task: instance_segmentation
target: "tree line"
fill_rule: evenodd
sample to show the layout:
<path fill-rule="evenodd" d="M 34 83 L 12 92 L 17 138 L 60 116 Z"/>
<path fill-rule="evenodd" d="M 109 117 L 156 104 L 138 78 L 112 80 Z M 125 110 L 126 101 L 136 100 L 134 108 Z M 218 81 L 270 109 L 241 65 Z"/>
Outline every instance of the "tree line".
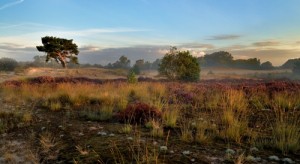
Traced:
<path fill-rule="evenodd" d="M 229 52 L 223 51 L 216 52 L 202 56 L 197 58 L 191 55 L 189 51 L 180 51 L 175 47 L 171 47 L 169 52 L 166 53 L 162 59 L 158 59 L 153 62 L 145 61 L 142 59 L 136 60 L 132 67 L 131 62 L 124 54 L 116 61 L 103 66 L 99 64 L 84 64 L 79 67 L 96 67 L 114 69 L 128 69 L 131 73 L 138 74 L 142 71 L 147 70 L 158 70 L 160 74 L 170 79 L 178 80 L 195 81 L 199 79 L 200 73 L 200 67 L 220 67 L 237 68 L 257 70 L 269 70 L 275 68 L 270 61 L 262 63 L 257 58 L 241 59 L 234 59 L 232 55 Z M 0 58 L 0 71 L 13 71 L 17 68 L 24 67 L 22 68 L 31 67 L 59 67 L 59 64 L 65 68 L 68 66 L 72 68 L 76 67 L 79 68 L 77 55 L 79 54 L 78 46 L 71 40 L 60 38 L 47 36 L 42 38 L 42 45 L 36 47 L 38 51 L 47 53 L 43 56 L 35 56 L 33 62 L 17 62 L 16 60 L 9 58 Z M 296 59 L 291 59 L 284 63 L 280 68 L 287 68 L 292 69 L 294 74 L 300 74 L 300 58 Z"/>

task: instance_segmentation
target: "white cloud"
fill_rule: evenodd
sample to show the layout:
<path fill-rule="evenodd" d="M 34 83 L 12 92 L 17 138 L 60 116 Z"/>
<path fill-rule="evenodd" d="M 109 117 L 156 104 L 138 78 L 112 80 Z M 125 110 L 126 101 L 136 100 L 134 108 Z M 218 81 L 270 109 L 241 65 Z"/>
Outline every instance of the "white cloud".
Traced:
<path fill-rule="evenodd" d="M 19 4 L 25 1 L 23 0 L 19 0 L 11 2 L 5 4 L 1 6 L 0 5 L 0 10 L 2 10 L 9 7 Z"/>

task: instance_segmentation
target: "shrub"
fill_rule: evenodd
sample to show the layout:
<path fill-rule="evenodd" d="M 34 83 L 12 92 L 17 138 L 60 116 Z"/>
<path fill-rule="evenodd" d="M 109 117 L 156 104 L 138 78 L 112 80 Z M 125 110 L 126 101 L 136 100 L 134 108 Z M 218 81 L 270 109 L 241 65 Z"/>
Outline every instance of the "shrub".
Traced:
<path fill-rule="evenodd" d="M 152 119 L 158 120 L 161 118 L 161 114 L 156 108 L 152 107 L 147 104 L 139 102 L 131 104 L 129 104 L 124 111 L 119 112 L 118 116 L 120 120 L 120 121 L 124 122 L 137 123 L 141 123 L 143 124 L 149 121 L 150 120 L 154 120 Z"/>
<path fill-rule="evenodd" d="M 159 67 L 159 71 L 160 75 L 165 76 L 169 79 L 173 80 L 188 81 L 198 81 L 200 77 L 200 67 L 197 58 L 191 55 L 189 51 L 178 51 L 176 47 L 171 47 L 170 51 L 164 56 Z"/>
<path fill-rule="evenodd" d="M 17 66 L 18 66 L 18 62 L 16 60 L 9 58 L 1 58 L 0 61 L 0 70 L 3 71 L 14 71 Z"/>
<path fill-rule="evenodd" d="M 133 84 L 137 83 L 136 73 L 135 75 L 134 71 L 130 71 L 127 77 L 128 84 L 129 83 Z"/>

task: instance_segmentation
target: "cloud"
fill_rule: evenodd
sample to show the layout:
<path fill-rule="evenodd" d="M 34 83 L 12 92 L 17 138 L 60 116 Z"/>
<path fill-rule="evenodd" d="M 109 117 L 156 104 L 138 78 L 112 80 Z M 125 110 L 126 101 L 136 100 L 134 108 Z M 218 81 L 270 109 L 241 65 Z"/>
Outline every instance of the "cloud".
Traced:
<path fill-rule="evenodd" d="M 263 41 L 261 42 L 255 42 L 251 45 L 258 47 L 263 47 L 276 46 L 280 45 L 280 42 L 276 41 Z"/>
<path fill-rule="evenodd" d="M 151 61 L 151 62 L 157 59 L 157 58 L 161 58 L 164 54 L 159 52 L 168 48 L 164 46 L 161 47 L 157 46 L 144 46 L 140 47 L 138 46 L 134 46 L 136 47 L 106 48 L 94 51 L 82 51 L 81 47 L 80 49 L 79 60 L 80 63 L 84 63 L 99 64 L 105 65 L 109 63 L 113 63 L 119 59 L 119 57 L 123 55 L 127 57 L 131 60 L 131 64 L 134 64 L 136 60 L 143 59 L 146 61 Z"/>
<path fill-rule="evenodd" d="M 296 41 L 296 44 L 300 44 L 300 41 Z"/>
<path fill-rule="evenodd" d="M 196 43 L 184 43 L 186 44 L 182 44 L 177 47 L 182 48 L 180 47 L 188 48 L 203 49 L 211 49 L 215 48 L 215 46 L 211 44 Z"/>
<path fill-rule="evenodd" d="M 241 58 L 239 57 L 246 58 L 256 58 L 261 59 L 261 62 L 267 61 L 271 61 L 273 64 L 273 65 L 277 66 L 281 65 L 289 59 L 299 57 L 300 50 L 294 49 L 287 50 L 283 49 L 268 49 L 264 50 L 248 49 L 244 49 L 242 50 L 234 50 L 230 52 L 236 58 Z"/>
<path fill-rule="evenodd" d="M 214 35 L 216 36 L 212 36 L 208 39 L 206 40 L 232 40 L 237 39 L 241 37 L 240 35 Z"/>
<path fill-rule="evenodd" d="M 7 3 L 1 6 L 0 5 L 0 10 L 2 10 L 9 7 L 19 4 L 25 1 L 23 0 L 18 0 L 16 1 L 12 1 L 14 2 Z"/>

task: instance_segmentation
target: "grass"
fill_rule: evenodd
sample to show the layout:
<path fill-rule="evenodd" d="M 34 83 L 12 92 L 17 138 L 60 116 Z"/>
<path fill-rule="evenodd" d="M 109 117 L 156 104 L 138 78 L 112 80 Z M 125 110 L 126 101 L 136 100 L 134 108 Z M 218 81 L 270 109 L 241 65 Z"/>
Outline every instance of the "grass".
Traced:
<path fill-rule="evenodd" d="M 300 120 L 300 110 L 299 106 L 300 104 L 300 100 L 296 97 L 300 95 L 298 94 L 292 94 L 286 92 L 280 93 L 279 93 L 274 96 L 273 102 L 273 106 L 275 117 L 275 121 L 272 127 L 273 143 L 274 147 L 280 150 L 283 154 L 287 154 L 290 152 L 295 152 L 299 150 L 300 150 L 300 126 L 299 128 Z"/>
<path fill-rule="evenodd" d="M 180 112 L 179 109 L 175 108 L 177 107 L 175 105 L 172 109 L 172 107 L 166 108 L 163 112 L 163 117 L 162 115 L 163 123 L 166 127 L 172 127 L 172 128 L 176 127 L 177 123 L 177 119 L 178 120 L 180 116 Z"/>
<path fill-rule="evenodd" d="M 33 127 L 27 125 L 40 123 L 35 114 L 39 111 L 47 112 L 48 115 L 66 113 L 64 129 L 58 133 L 63 133 L 72 128 L 67 126 L 71 120 L 82 121 L 90 120 L 92 122 L 82 124 L 79 128 L 84 134 L 83 140 L 91 132 L 84 129 L 87 124 L 103 124 L 111 124 L 119 121 L 124 123 L 115 131 L 116 135 L 131 135 L 137 133 L 136 127 L 147 128 L 139 131 L 145 140 L 154 140 L 161 141 L 163 137 L 167 135 L 171 142 L 170 146 L 200 144 L 208 147 L 217 143 L 235 145 L 239 147 L 246 147 L 264 140 L 262 148 L 273 148 L 269 151 L 280 150 L 282 154 L 298 153 L 300 149 L 300 91 L 294 90 L 290 91 L 280 90 L 272 91 L 256 88 L 247 91 L 233 85 L 217 85 L 211 84 L 203 86 L 197 83 L 189 84 L 145 82 L 140 82 L 134 85 L 123 82 L 110 82 L 101 84 L 62 83 L 53 85 L 47 84 L 30 85 L 25 83 L 18 87 L 10 86 L 1 86 L 0 93 L 1 99 L 0 103 L 7 105 L 13 104 L 18 107 L 13 107 L 7 111 L 0 111 L 0 134 L 15 130 L 23 126 L 29 129 Z M 112 141 L 108 147 L 115 163 L 126 163 L 134 161 L 138 163 L 157 163 L 164 158 L 158 154 L 157 148 L 163 144 L 156 147 L 148 143 L 143 143 L 136 141 L 140 136 L 135 136 L 133 140 Z M 62 149 L 62 141 L 59 136 L 50 132 L 42 132 L 39 136 L 40 155 L 44 157 L 46 162 L 56 159 Z M 129 107 L 140 103 L 142 111 L 134 123 L 130 117 L 125 120 L 120 120 L 119 115 Z M 93 150 L 78 146 L 86 143 L 80 142 L 72 146 L 80 156 L 75 159 L 81 162 L 81 158 L 92 158 Z M 143 110 L 146 106 L 160 113 L 155 118 L 149 116 L 149 110 Z M 24 104 L 34 104 L 31 112 L 29 109 L 22 111 Z M 244 160 L 242 154 L 240 159 L 236 159 L 237 163 Z M 97 136 L 100 141 L 104 140 L 105 136 Z M 139 122 L 140 117 L 147 117 L 143 121 Z M 131 142 L 124 148 L 124 142 Z M 166 130 L 170 130 L 168 134 L 164 134 Z M 266 107 L 271 110 L 263 111 Z M 101 155 L 99 150 L 94 150 Z M 102 131 L 110 131 L 109 128 Z M 77 119 L 81 117 L 86 119 Z"/>

